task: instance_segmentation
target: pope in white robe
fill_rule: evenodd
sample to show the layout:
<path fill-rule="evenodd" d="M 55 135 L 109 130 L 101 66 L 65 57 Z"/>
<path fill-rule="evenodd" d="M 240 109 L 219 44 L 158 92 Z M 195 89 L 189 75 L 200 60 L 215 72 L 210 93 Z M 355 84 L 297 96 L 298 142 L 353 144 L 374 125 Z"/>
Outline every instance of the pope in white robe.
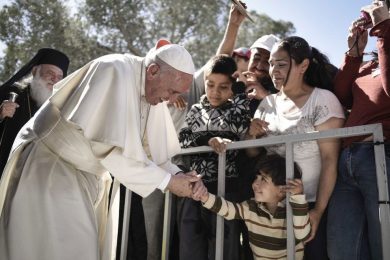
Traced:
<path fill-rule="evenodd" d="M 192 182 L 199 181 L 198 177 L 183 175 L 170 175 L 181 171 L 169 161 L 180 149 L 172 121 L 164 101 L 188 91 L 194 70 L 191 56 L 183 47 L 165 42 L 155 48 L 144 58 L 123 54 L 107 55 L 92 61 L 57 84 L 55 93 L 18 134 L 0 184 L 0 260 L 60 260 L 81 259 L 86 260 L 115 259 L 118 204 L 118 181 L 142 196 L 146 196 L 156 189 L 168 189 L 180 195 L 190 195 Z M 115 177 L 110 200 L 108 201 L 112 179 L 110 173 Z"/>

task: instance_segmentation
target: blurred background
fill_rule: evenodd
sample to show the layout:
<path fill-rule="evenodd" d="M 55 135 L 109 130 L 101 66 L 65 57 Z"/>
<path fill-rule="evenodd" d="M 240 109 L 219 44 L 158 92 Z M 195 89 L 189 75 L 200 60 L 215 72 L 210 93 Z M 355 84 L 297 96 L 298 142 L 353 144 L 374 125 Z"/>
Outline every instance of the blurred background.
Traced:
<path fill-rule="evenodd" d="M 185 45 L 193 56 L 196 65 L 199 69 L 215 52 L 224 33 L 230 6 L 230 0 L 187 0 L 183 1 L 171 0 L 51 0 L 0 0 L 0 84 L 8 78 L 37 52 L 40 47 L 51 47 L 63 51 L 71 58 L 70 73 L 94 58 L 105 54 L 129 52 L 143 57 L 159 38 L 167 38 L 173 42 Z M 265 34 L 273 33 L 282 38 L 291 35 L 298 35 L 304 38 L 312 45 L 328 55 L 334 65 L 339 66 L 347 49 L 347 30 L 351 22 L 360 16 L 360 7 L 370 4 L 370 1 L 356 0 L 335 1 L 301 0 L 288 1 L 282 0 L 246 0 L 247 6 L 254 23 L 247 21 L 242 24 L 236 46 L 249 46 L 259 37 Z M 368 50 L 375 49 L 375 41 L 369 41 Z"/>

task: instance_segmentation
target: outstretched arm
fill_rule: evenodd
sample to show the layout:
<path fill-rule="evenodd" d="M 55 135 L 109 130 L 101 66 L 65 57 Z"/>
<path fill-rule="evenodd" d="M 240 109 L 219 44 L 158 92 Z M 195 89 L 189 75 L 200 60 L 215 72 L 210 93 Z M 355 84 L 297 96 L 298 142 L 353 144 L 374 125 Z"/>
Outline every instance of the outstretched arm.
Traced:
<path fill-rule="evenodd" d="M 221 43 L 220 44 L 216 54 L 226 54 L 230 56 L 232 55 L 238 33 L 239 28 L 242 22 L 244 21 L 245 17 L 244 15 L 240 13 L 236 6 L 233 3 L 231 6 L 227 27 L 223 38 Z"/>

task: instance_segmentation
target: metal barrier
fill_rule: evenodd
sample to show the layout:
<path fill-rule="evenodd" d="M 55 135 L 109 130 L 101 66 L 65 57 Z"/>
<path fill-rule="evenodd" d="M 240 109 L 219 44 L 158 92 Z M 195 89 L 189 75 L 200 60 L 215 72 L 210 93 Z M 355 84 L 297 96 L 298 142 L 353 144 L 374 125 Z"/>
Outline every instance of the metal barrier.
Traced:
<path fill-rule="evenodd" d="M 362 126 L 334 129 L 325 131 L 268 137 L 254 140 L 241 141 L 228 144 L 226 150 L 230 150 L 250 148 L 280 144 L 286 144 L 286 179 L 293 178 L 293 145 L 297 142 L 318 140 L 328 138 L 338 138 L 365 135 L 373 135 L 373 142 L 377 144 L 374 149 L 375 155 L 376 169 L 379 200 L 379 213 L 381 228 L 382 245 L 390 245 L 390 208 L 388 186 L 388 182 L 386 172 L 386 168 L 382 126 L 381 124 L 374 124 Z M 164 226 L 163 238 L 162 259 L 169 260 L 170 239 L 169 224 L 171 222 L 171 194 L 167 193 L 165 203 Z M 287 203 L 287 260 L 295 260 L 295 239 L 293 231 L 292 214 L 291 206 Z M 223 221 L 223 217 L 218 216 L 217 220 L 216 243 L 216 260 L 223 260 L 223 236 L 224 230 Z M 218 173 L 218 196 L 224 196 L 225 190 L 225 165 L 226 153 L 219 154 Z M 203 146 L 181 150 L 180 155 L 210 152 L 214 151 L 209 147 Z M 390 259 L 390 246 L 382 246 L 383 255 L 383 259 Z M 122 245 L 127 245 L 127 238 L 122 236 Z M 121 254 L 121 259 L 126 259 L 126 254 Z M 128 227 L 123 225 L 127 229 L 122 232 L 128 233 Z M 126 191 L 126 199 L 131 192 Z M 130 215 L 129 212 L 125 213 L 125 217 Z M 287 194 L 287 202 L 290 194 Z M 121 248 L 125 250 L 128 248 Z"/>

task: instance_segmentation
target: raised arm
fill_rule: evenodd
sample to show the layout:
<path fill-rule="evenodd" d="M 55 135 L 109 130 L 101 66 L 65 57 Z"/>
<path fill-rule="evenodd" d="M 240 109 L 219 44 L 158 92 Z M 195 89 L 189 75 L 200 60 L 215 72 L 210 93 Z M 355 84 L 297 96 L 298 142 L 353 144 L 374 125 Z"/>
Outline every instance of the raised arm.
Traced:
<path fill-rule="evenodd" d="M 231 56 L 233 52 L 239 28 L 242 22 L 244 21 L 245 17 L 244 15 L 240 13 L 236 6 L 233 3 L 231 6 L 228 22 L 224 36 L 219 46 L 216 54 L 226 54 Z"/>

